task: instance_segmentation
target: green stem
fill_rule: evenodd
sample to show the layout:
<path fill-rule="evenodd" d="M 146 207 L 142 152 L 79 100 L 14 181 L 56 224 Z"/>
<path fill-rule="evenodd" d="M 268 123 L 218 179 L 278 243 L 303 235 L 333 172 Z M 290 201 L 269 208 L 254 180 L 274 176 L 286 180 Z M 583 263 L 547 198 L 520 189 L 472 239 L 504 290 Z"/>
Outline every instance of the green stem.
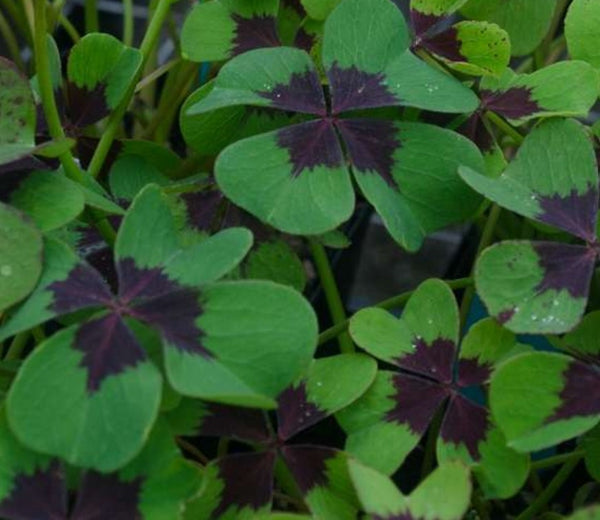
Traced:
<path fill-rule="evenodd" d="M 45 0 L 35 0 L 34 10 L 35 36 L 34 43 L 36 70 L 38 77 L 40 94 L 45 115 L 50 135 L 54 139 L 63 139 L 66 137 L 63 130 L 53 91 L 50 65 L 47 44 L 46 5 Z M 69 149 L 58 156 L 67 176 L 73 180 L 79 182 L 83 182 L 83 176 L 72 155 Z"/>
<path fill-rule="evenodd" d="M 567 461 L 558 471 L 546 487 L 526 509 L 522 513 L 517 516 L 515 520 L 530 520 L 535 517 L 540 510 L 547 505 L 554 496 L 563 485 L 581 460 L 582 456 L 580 456 Z"/>
<path fill-rule="evenodd" d="M 0 32 L 7 46 L 13 61 L 22 71 L 24 68 L 24 64 L 20 54 L 19 44 L 15 34 L 9 24 L 7 20 L 0 10 Z"/>
<path fill-rule="evenodd" d="M 108 122 L 89 165 L 88 172 L 93 177 L 97 177 L 101 170 L 131 100 L 134 94 L 137 83 L 144 68 L 150 54 L 157 42 L 162 28 L 162 24 L 170 9 L 171 0 L 162 0 L 157 6 L 140 47 L 142 58 L 142 62 L 138 72 L 131 79 L 127 90 L 125 96 L 109 117 Z"/>
<path fill-rule="evenodd" d="M 26 39 L 28 44 L 32 44 L 31 32 L 29 30 L 28 21 L 21 5 L 21 11 L 12 0 L 0 0 L 0 4 L 1 10 L 7 13 L 11 19 L 14 25 L 18 30 L 22 37 Z"/>
<path fill-rule="evenodd" d="M 492 204 L 486 223 L 483 229 L 476 253 L 475 258 L 477 259 L 486 247 L 487 248 L 493 240 L 495 229 L 501 213 L 501 207 L 495 204 Z M 475 289 L 474 285 L 470 285 L 466 290 L 461 301 L 460 312 L 460 330 L 463 330 L 468 316 L 475 293 Z M 472 273 L 473 274 L 474 268 L 473 266 Z"/>
<path fill-rule="evenodd" d="M 346 323 L 347 321 L 343 304 L 326 252 L 322 244 L 313 239 L 309 239 L 309 245 L 321 283 L 329 308 L 333 325 L 338 325 Z M 355 349 L 351 339 L 344 326 L 344 331 L 339 334 L 338 339 L 341 352 L 346 353 L 354 352 Z"/>
<path fill-rule="evenodd" d="M 405 304 L 415 291 L 411 290 L 382 301 L 373 306 L 384 309 L 391 309 L 399 307 Z M 321 345 L 336 337 L 346 330 L 349 324 L 349 320 L 345 320 L 345 321 L 331 327 L 322 332 L 319 336 L 318 344 Z M 469 277 L 453 280 L 444 281 L 452 289 L 460 289 L 471 286 L 473 283 L 473 279 Z"/>
<path fill-rule="evenodd" d="M 505 134 L 510 137 L 514 140 L 516 144 L 521 145 L 524 140 L 524 136 L 515 129 L 503 119 L 495 113 L 491 112 L 486 112 L 485 117 Z"/>
<path fill-rule="evenodd" d="M 210 460 L 197 448 L 192 444 L 185 440 L 179 437 L 175 437 L 176 442 L 181 449 L 195 457 L 195 459 L 203 465 L 206 465 L 210 463 Z"/>
<path fill-rule="evenodd" d="M 181 61 L 180 58 L 174 58 L 159 67 L 146 76 L 141 79 L 136 86 L 135 93 L 139 92 L 150 84 L 154 82 L 161 76 L 168 72 Z"/>
<path fill-rule="evenodd" d="M 573 460 L 578 460 L 585 455 L 585 450 L 576 450 L 565 454 L 561 454 L 553 456 L 540 460 L 532 462 L 531 467 L 532 470 L 538 470 L 543 469 L 564 463 Z"/>
<path fill-rule="evenodd" d="M 6 354 L 3 359 L 6 361 L 15 360 L 20 358 L 25 347 L 26 347 L 29 337 L 29 332 L 27 331 L 16 335 L 10 345 Z"/>
<path fill-rule="evenodd" d="M 167 135 L 173 121 L 173 117 L 187 94 L 190 85 L 194 79 L 197 73 L 197 64 L 183 61 L 180 64 L 169 72 L 162 91 L 158 107 L 152 119 L 144 132 L 145 139 L 158 140 L 158 136 L 163 137 Z"/>
<path fill-rule="evenodd" d="M 128 46 L 133 46 L 134 23 L 133 0 L 123 0 L 123 43 Z"/>
<path fill-rule="evenodd" d="M 85 29 L 86 33 L 95 32 L 99 32 L 99 22 L 97 4 L 97 0 L 85 0 L 84 7 Z"/>
<path fill-rule="evenodd" d="M 59 23 L 65 30 L 73 42 L 73 43 L 77 43 L 81 38 L 80 34 L 72 23 L 61 13 L 59 13 L 58 18 Z"/>

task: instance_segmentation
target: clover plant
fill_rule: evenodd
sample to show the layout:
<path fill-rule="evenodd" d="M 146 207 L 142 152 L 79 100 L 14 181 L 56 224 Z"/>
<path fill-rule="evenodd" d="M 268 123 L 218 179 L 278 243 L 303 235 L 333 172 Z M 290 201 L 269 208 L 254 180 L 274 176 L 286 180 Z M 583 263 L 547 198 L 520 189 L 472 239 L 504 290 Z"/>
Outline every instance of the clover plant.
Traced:
<path fill-rule="evenodd" d="M 599 187 L 600 1 L 580 0 L 151 0 L 145 8 L 123 0 L 121 17 L 106 18 L 100 1 L 3 0 L 0 4 L 0 336 L 0 518 L 9 520 L 112 519 L 124 520 L 337 519 L 418 520 L 600 518 L 600 292 Z M 365 217 L 384 225 L 391 247 L 415 254 L 432 234 L 452 226 L 465 237 L 446 279 L 413 280 L 411 290 L 359 309 L 347 308 L 348 276 L 340 274 L 357 254 L 374 255 L 358 230 Z"/>

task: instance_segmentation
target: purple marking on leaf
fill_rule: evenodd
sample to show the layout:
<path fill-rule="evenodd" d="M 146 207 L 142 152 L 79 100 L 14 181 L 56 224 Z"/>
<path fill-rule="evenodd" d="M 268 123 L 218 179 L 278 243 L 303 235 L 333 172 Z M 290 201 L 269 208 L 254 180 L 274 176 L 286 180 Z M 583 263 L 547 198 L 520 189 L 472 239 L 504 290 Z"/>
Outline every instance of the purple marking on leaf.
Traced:
<path fill-rule="evenodd" d="M 344 141 L 353 166 L 357 171 L 365 173 L 370 172 L 375 172 L 381 176 L 389 187 L 398 188 L 392 174 L 394 163 L 394 153 L 401 145 L 400 141 L 397 136 L 398 131 L 393 121 L 366 119 L 337 120 L 336 125 Z"/>
<path fill-rule="evenodd" d="M 266 444 L 271 437 L 264 412 L 259 410 L 241 407 L 231 406 L 213 403 L 207 403 L 205 415 L 202 416 L 198 434 L 204 436 L 227 437 L 245 441 L 262 443 Z"/>
<path fill-rule="evenodd" d="M 133 258 L 122 258 L 117 263 L 117 269 L 119 281 L 119 299 L 125 306 L 130 304 L 134 300 L 139 302 L 147 301 L 180 289 L 180 285 L 169 279 L 161 268 L 138 268 Z"/>
<path fill-rule="evenodd" d="M 452 61 L 458 62 L 462 62 L 467 59 L 460 53 L 461 45 L 456 28 L 450 27 L 444 31 L 431 37 L 425 38 L 422 42 L 422 47 L 437 55 Z"/>
<path fill-rule="evenodd" d="M 81 325 L 75 336 L 73 347 L 84 353 L 79 365 L 87 370 L 87 386 L 88 392 L 93 393 L 99 390 L 104 379 L 112 375 L 117 375 L 147 360 L 145 352 L 118 314 L 112 313 L 102 317 L 89 321 Z"/>
<path fill-rule="evenodd" d="M 283 0 L 282 2 L 284 6 L 293 9 L 297 14 L 303 18 L 307 15 L 307 14 L 301 2 L 301 0 Z"/>
<path fill-rule="evenodd" d="M 270 503 L 272 498 L 273 476 L 273 471 L 276 455 L 272 450 L 267 452 L 231 455 L 218 460 L 219 478 L 225 482 L 219 504 L 210 517 L 215 519 L 226 512 L 231 506 L 239 510 L 248 507 L 256 511 Z"/>
<path fill-rule="evenodd" d="M 290 173 L 292 177 L 297 177 L 306 170 L 313 171 L 316 167 L 337 168 L 343 165 L 343 157 L 339 142 L 332 125 L 328 120 L 321 120 L 311 121 L 283 128 L 277 132 L 277 145 L 288 150 L 292 169 Z"/>
<path fill-rule="evenodd" d="M 188 220 L 191 226 L 196 229 L 209 232 L 214 231 L 215 222 L 218 216 L 217 212 L 224 199 L 223 193 L 218 190 L 204 190 L 206 191 L 191 192 L 182 194 L 181 198 L 185 205 Z"/>
<path fill-rule="evenodd" d="M 489 413 L 487 409 L 472 402 L 459 394 L 454 394 L 447 408 L 440 432 L 440 436 L 443 442 L 458 445 L 464 445 L 473 459 L 478 460 L 480 456 L 478 446 L 480 441 L 484 440 L 487 433 L 489 422 Z"/>
<path fill-rule="evenodd" d="M 444 338 L 437 338 L 430 344 L 426 343 L 422 338 L 417 338 L 413 346 L 414 350 L 412 352 L 403 354 L 394 359 L 393 363 L 404 369 L 419 373 L 429 377 L 439 382 L 448 383 L 452 382 L 453 374 L 454 359 L 456 351 L 456 345 L 452 340 Z"/>
<path fill-rule="evenodd" d="M 296 72 L 292 73 L 288 83 L 279 83 L 273 86 L 268 90 L 255 92 L 260 96 L 271 101 L 271 106 L 282 110 L 312 114 L 323 116 L 327 115 L 326 103 L 319 77 L 314 69 L 310 69 L 300 73 Z"/>
<path fill-rule="evenodd" d="M 557 194 L 550 196 L 537 195 L 542 212 L 537 218 L 543 222 L 555 226 L 589 242 L 594 242 L 596 238 L 596 220 L 598 212 L 598 191 L 597 186 L 589 186 L 585 193 L 580 194 L 574 189 L 566 196 L 562 197 Z"/>
<path fill-rule="evenodd" d="M 171 280 L 167 276 L 160 268 L 138 268 L 132 258 L 126 258 L 118 261 L 117 268 L 120 282 L 118 309 L 159 329 L 163 337 L 171 346 L 189 353 L 210 357 L 210 353 L 201 343 L 203 333 L 196 324 L 196 320 L 202 313 L 200 302 L 200 294 L 195 290 L 186 288 Z"/>
<path fill-rule="evenodd" d="M 425 432 L 438 408 L 451 393 L 448 388 L 436 382 L 430 381 L 420 377 L 416 377 L 408 374 L 399 373 L 394 375 L 392 380 L 396 392 L 391 396 L 395 402 L 394 408 L 386 413 L 385 421 L 403 424 L 407 424 L 414 434 L 420 436 Z"/>
<path fill-rule="evenodd" d="M 600 414 L 600 372 L 598 367 L 588 366 L 579 361 L 572 360 L 562 375 L 565 383 L 560 395 L 561 404 L 556 408 L 551 416 L 545 421 L 548 423 L 560 420 L 573 418 L 577 416 L 588 416 Z"/>
<path fill-rule="evenodd" d="M 67 518 L 67 491 L 62 471 L 58 462 L 54 461 L 45 469 L 37 469 L 31 474 L 17 474 L 14 478 L 9 494 L 0 503 L 0 515 L 8 519 L 29 520 L 41 519 L 56 520 L 63 520 Z"/>
<path fill-rule="evenodd" d="M 465 387 L 483 384 L 490 378 L 492 366 L 488 364 L 480 364 L 476 358 L 470 359 L 463 358 L 458 360 L 458 371 L 457 384 L 461 387 Z"/>
<path fill-rule="evenodd" d="M 234 13 L 230 15 L 236 25 L 235 34 L 233 41 L 232 55 L 237 55 L 254 49 L 266 47 L 276 47 L 281 45 L 277 32 L 275 17 L 269 15 L 257 16 L 246 18 Z"/>
<path fill-rule="evenodd" d="M 19 172 L 24 180 L 25 176 L 23 174 L 36 170 L 49 170 L 50 168 L 42 161 L 31 155 L 26 155 L 19 158 L 3 164 L 0 164 L 0 175 L 1 179 L 0 190 L 0 197 L 6 198 L 11 190 L 5 188 L 6 179 L 3 177 L 14 172 Z"/>
<path fill-rule="evenodd" d="M 110 112 L 106 99 L 105 91 L 107 87 L 102 83 L 98 83 L 91 91 L 84 87 L 78 87 L 75 83 L 69 82 L 67 84 L 68 110 L 68 114 L 70 122 L 76 129 L 75 134 L 78 130 L 95 123 L 107 116 Z"/>
<path fill-rule="evenodd" d="M 73 512 L 69 519 L 74 520 L 142 520 L 143 516 L 139 506 L 144 478 L 140 477 L 127 481 L 120 480 L 117 474 L 102 474 L 92 471 L 86 473 L 82 480 Z"/>
<path fill-rule="evenodd" d="M 498 313 L 497 317 L 496 315 L 496 320 L 502 325 L 508 322 L 514 315 L 517 309 L 513 308 L 509 308 Z"/>
<path fill-rule="evenodd" d="M 302 493 L 306 494 L 315 487 L 320 486 L 324 486 L 328 483 L 327 468 L 326 461 L 337 456 L 338 450 L 318 446 L 298 445 L 291 446 L 282 446 L 281 452 L 286 464 L 293 475 Z"/>
<path fill-rule="evenodd" d="M 541 110 L 541 107 L 531 97 L 531 89 L 524 87 L 514 87 L 504 91 L 499 91 L 481 90 L 480 95 L 483 108 L 490 110 L 510 119 L 516 119 L 531 115 Z"/>
<path fill-rule="evenodd" d="M 97 271 L 84 262 L 80 262 L 69 272 L 67 277 L 63 280 L 54 282 L 48 286 L 48 290 L 53 293 L 53 299 L 49 309 L 58 314 L 64 314 L 85 308 L 109 304 L 112 299 L 112 295 L 109 286 Z"/>
<path fill-rule="evenodd" d="M 532 246 L 539 257 L 539 264 L 544 273 L 543 278 L 535 289 L 536 293 L 542 293 L 549 290 L 566 290 L 574 298 L 587 298 L 590 282 L 593 272 L 596 255 L 592 249 L 581 246 L 550 242 L 532 242 Z"/>
<path fill-rule="evenodd" d="M 424 13 L 414 9 L 410 9 L 410 15 L 411 23 L 413 27 L 416 39 L 417 45 L 422 37 L 432 28 L 444 18 L 438 15 Z M 397 2 L 398 7 L 400 7 L 399 2 Z"/>
<path fill-rule="evenodd" d="M 329 79 L 332 99 L 332 113 L 335 115 L 348 110 L 398 105 L 402 101 L 389 91 L 385 83 L 387 79 L 383 73 L 371 73 L 359 70 L 356 66 L 341 69 L 335 61 L 326 72 Z"/>
<path fill-rule="evenodd" d="M 202 343 L 203 331 L 197 326 L 196 321 L 203 312 L 199 300 L 200 296 L 197 291 L 190 289 L 179 289 L 139 303 L 134 303 L 129 311 L 130 315 L 159 329 L 163 337 L 170 346 L 191 354 L 199 355 L 208 358 L 213 356 Z"/>
<path fill-rule="evenodd" d="M 310 52 L 317 41 L 315 36 L 307 32 L 303 26 L 297 32 L 294 39 L 293 46 L 297 48 Z"/>
<path fill-rule="evenodd" d="M 320 410 L 315 403 L 308 401 L 305 382 L 304 381 L 295 387 L 291 386 L 287 388 L 279 395 L 278 400 L 277 416 L 278 422 L 278 435 L 281 440 L 286 440 L 301 431 L 315 424 L 320 421 L 328 415 L 326 411 Z"/>
<path fill-rule="evenodd" d="M 474 142 L 483 153 L 488 152 L 493 150 L 494 146 L 494 139 L 483 123 L 480 112 L 476 111 L 465 122 L 457 131 L 464 135 Z"/>

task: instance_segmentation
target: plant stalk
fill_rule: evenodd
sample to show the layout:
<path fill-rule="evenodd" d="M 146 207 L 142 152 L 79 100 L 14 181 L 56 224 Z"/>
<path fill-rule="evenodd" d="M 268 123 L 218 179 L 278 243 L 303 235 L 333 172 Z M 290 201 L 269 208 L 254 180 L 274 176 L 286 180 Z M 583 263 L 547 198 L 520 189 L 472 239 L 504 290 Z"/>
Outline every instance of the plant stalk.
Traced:
<path fill-rule="evenodd" d="M 535 461 L 531 463 L 531 470 L 538 470 L 547 468 L 567 462 L 573 460 L 578 460 L 585 455 L 585 450 L 576 450 L 565 454 L 561 454 L 545 458 L 541 460 Z"/>
<path fill-rule="evenodd" d="M 171 5 L 171 0 L 162 0 L 157 6 L 140 47 L 140 51 L 142 55 L 142 62 L 137 73 L 131 79 L 125 96 L 109 117 L 107 124 L 89 165 L 88 170 L 89 174 L 93 177 L 97 177 L 101 170 L 131 100 L 135 92 L 135 89 L 149 57 L 150 53 L 157 43 L 161 30 L 162 24 L 168 13 Z"/>
<path fill-rule="evenodd" d="M 521 145 L 524 140 L 524 136 L 503 119 L 499 116 L 493 112 L 486 112 L 485 117 L 486 118 L 506 135 L 512 138 L 517 145 Z"/>
<path fill-rule="evenodd" d="M 85 0 L 84 7 L 85 33 L 99 32 L 99 20 L 98 15 L 97 0 Z"/>
<path fill-rule="evenodd" d="M 127 46 L 131 47 L 133 45 L 134 25 L 134 17 L 133 0 L 123 0 L 123 43 Z"/>
<path fill-rule="evenodd" d="M 328 305 L 333 325 L 340 325 L 346 323 L 347 321 L 343 304 L 326 252 L 322 244 L 313 239 L 309 239 L 309 245 Z M 355 351 L 353 343 L 345 327 L 338 336 L 338 342 L 342 353 L 351 353 Z"/>
<path fill-rule="evenodd" d="M 479 242 L 475 257 L 477 260 L 485 248 L 486 248 L 492 243 L 496 226 L 498 222 L 501 212 L 501 207 L 494 203 L 491 208 Z M 460 330 L 462 331 L 466 323 L 471 306 L 475 293 L 475 285 L 469 285 L 466 290 L 461 301 L 460 312 Z M 474 274 L 474 265 L 471 271 L 472 277 Z"/>
<path fill-rule="evenodd" d="M 515 520 L 531 520 L 539 513 L 542 508 L 546 506 L 563 485 L 581 460 L 582 454 L 567 461 L 558 471 L 542 492 L 522 513 L 517 516 Z"/>
<path fill-rule="evenodd" d="M 45 0 L 35 0 L 34 23 L 35 23 L 34 40 L 35 59 L 41 99 L 50 135 L 54 139 L 63 139 L 66 137 L 64 132 L 55 100 L 50 69 L 50 63 L 47 46 L 47 41 L 46 6 Z M 73 180 L 81 183 L 83 180 L 83 175 L 69 149 L 58 156 L 67 176 Z"/>
<path fill-rule="evenodd" d="M 29 337 L 29 332 L 25 331 L 16 335 L 12 341 L 4 357 L 4 360 L 7 361 L 15 360 L 20 358 L 27 344 Z"/>

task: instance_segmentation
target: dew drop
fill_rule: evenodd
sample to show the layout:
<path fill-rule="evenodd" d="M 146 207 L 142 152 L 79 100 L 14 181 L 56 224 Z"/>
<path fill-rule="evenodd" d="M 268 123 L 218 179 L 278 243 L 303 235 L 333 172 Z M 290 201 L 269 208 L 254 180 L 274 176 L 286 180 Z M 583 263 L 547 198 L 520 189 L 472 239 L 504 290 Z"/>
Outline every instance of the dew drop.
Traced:
<path fill-rule="evenodd" d="M 319 387 L 320 387 L 324 384 L 320 381 L 319 381 L 315 384 Z"/>
<path fill-rule="evenodd" d="M 11 276 L 12 274 L 12 267 L 9 265 L 4 265 L 0 266 L 0 275 L 5 276 Z"/>

